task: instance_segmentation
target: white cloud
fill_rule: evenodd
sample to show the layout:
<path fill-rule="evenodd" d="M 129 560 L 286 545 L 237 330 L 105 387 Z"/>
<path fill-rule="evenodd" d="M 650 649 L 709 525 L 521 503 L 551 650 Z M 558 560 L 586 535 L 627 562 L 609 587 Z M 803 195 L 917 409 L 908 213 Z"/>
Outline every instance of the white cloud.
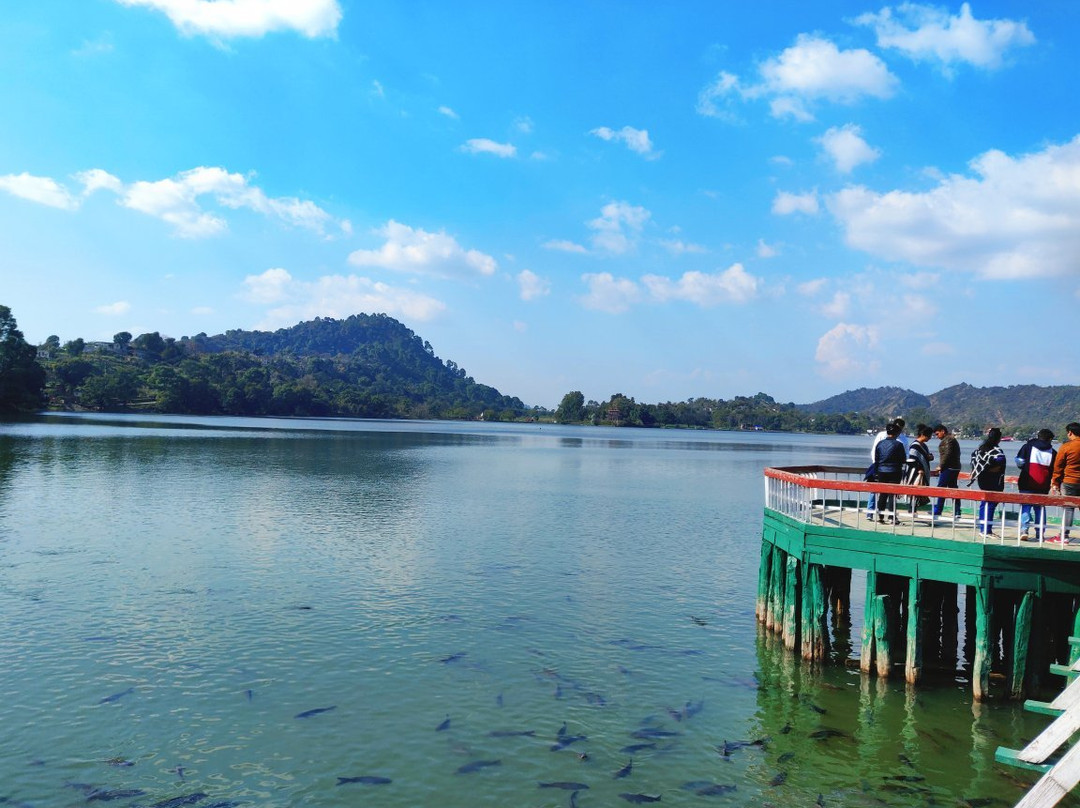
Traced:
<path fill-rule="evenodd" d="M 266 329 L 290 326 L 298 322 L 320 317 L 344 318 L 359 312 L 378 312 L 422 322 L 432 320 L 445 310 L 445 304 L 433 298 L 408 289 L 399 288 L 354 275 L 345 276 L 335 275 L 323 276 L 311 282 L 295 280 L 285 269 L 269 269 L 261 275 L 244 278 L 245 291 L 242 297 L 256 304 L 279 304 L 265 313 L 264 318 L 256 327 Z"/>
<path fill-rule="evenodd" d="M 533 300 L 548 295 L 550 292 L 551 285 L 550 281 L 537 275 L 530 270 L 524 269 L 517 276 L 521 299 L 526 301 Z"/>
<path fill-rule="evenodd" d="M 924 296 L 911 294 L 904 294 L 901 299 L 901 308 L 905 319 L 911 319 L 924 320 L 932 318 L 937 314 L 938 310 L 937 306 L 930 300 Z"/>
<path fill-rule="evenodd" d="M 393 271 L 447 278 L 471 278 L 477 276 L 490 276 L 495 272 L 497 265 L 495 258 L 473 249 L 464 249 L 454 238 L 443 231 L 432 233 L 391 220 L 375 232 L 387 240 L 378 250 L 357 250 L 350 254 L 348 261 L 355 266 L 372 266 Z"/>
<path fill-rule="evenodd" d="M 850 105 L 869 97 L 882 99 L 890 97 L 895 91 L 898 81 L 881 59 L 864 49 L 841 50 L 830 40 L 814 35 L 800 34 L 793 45 L 759 65 L 757 83 L 745 83 L 731 73 L 723 72 L 699 94 L 697 110 L 702 115 L 732 120 L 731 105 L 736 100 L 767 99 L 773 117 L 791 117 L 799 121 L 812 121 L 811 104 L 821 101 Z"/>
<path fill-rule="evenodd" d="M 1080 136 L 1065 144 L 1049 146 L 1039 152 L 1013 157 L 996 150 L 982 154 L 970 163 L 971 175 L 950 175 L 939 180 L 937 186 L 925 192 L 890 191 L 882 194 L 860 186 L 846 188 L 827 199 L 828 208 L 844 228 L 846 244 L 886 260 L 909 262 L 917 266 L 969 271 L 985 278 L 1026 278 L 1077 273 L 1080 250 Z"/>
<path fill-rule="evenodd" d="M 849 124 L 841 127 L 833 127 L 827 130 L 822 137 L 816 140 L 840 173 L 849 173 L 857 166 L 877 160 L 881 154 L 879 149 L 871 147 L 861 136 L 861 129 L 858 125 Z"/>
<path fill-rule="evenodd" d="M 885 98 L 892 96 L 898 81 L 879 58 L 864 49 L 841 50 L 829 40 L 815 36 L 804 34 L 797 36 L 796 44 L 784 50 L 778 57 L 767 60 L 759 69 L 764 83 L 763 91 L 770 95 L 812 100 L 821 99 L 843 104 L 852 104 L 866 97 Z"/>
<path fill-rule="evenodd" d="M 808 215 L 816 215 L 819 211 L 819 204 L 816 192 L 810 192 L 799 194 L 779 191 L 773 201 L 772 212 L 778 215 L 787 215 L 798 212 Z"/>
<path fill-rule="evenodd" d="M 685 242 L 681 240 L 660 240 L 659 244 L 673 255 L 692 254 L 704 254 L 708 250 L 703 246 L 698 244 Z"/>
<path fill-rule="evenodd" d="M 653 146 L 647 130 L 625 126 L 618 130 L 614 130 L 608 127 L 601 127 L 591 130 L 589 133 L 606 141 L 622 142 L 632 151 L 649 159 L 656 159 L 660 154 L 653 152 Z"/>
<path fill-rule="evenodd" d="M 912 273 L 899 275 L 897 280 L 904 287 L 915 290 L 920 290 L 935 289 L 940 282 L 940 274 L 933 272 L 927 272 L 922 272 Z"/>
<path fill-rule="evenodd" d="M 271 268 L 259 275 L 250 275 L 245 278 L 244 283 L 246 290 L 243 297 L 250 302 L 258 304 L 268 304 L 277 302 L 285 298 L 289 286 L 292 282 L 292 278 L 289 272 L 282 268 Z"/>
<path fill-rule="evenodd" d="M 757 296 L 759 279 L 747 273 L 741 264 L 736 263 L 724 271 L 713 273 L 705 273 L 694 271 L 685 273 L 677 280 L 655 275 L 647 275 L 640 279 L 654 301 L 661 302 L 676 300 L 690 302 L 702 307 L 709 307 L 724 303 L 745 303 Z"/>
<path fill-rule="evenodd" d="M 842 319 L 847 316 L 850 309 L 851 300 L 851 296 L 848 292 L 837 291 L 831 300 L 823 305 L 821 309 L 823 314 L 831 319 Z"/>
<path fill-rule="evenodd" d="M 204 306 L 199 306 L 191 309 L 190 313 L 196 316 L 207 316 L 212 315 L 216 312 L 212 307 Z"/>
<path fill-rule="evenodd" d="M 454 120 L 459 120 L 459 116 L 453 109 L 445 105 L 438 108 L 438 112 L 443 115 Z"/>
<path fill-rule="evenodd" d="M 797 285 L 796 289 L 798 293 L 804 296 L 811 297 L 820 293 L 829 280 L 825 278 L 819 278 L 813 280 L 804 282 Z"/>
<path fill-rule="evenodd" d="M 471 154 L 491 154 L 501 158 L 511 158 L 516 156 L 517 150 L 514 145 L 507 143 L 501 143 L 485 138 L 475 138 L 467 141 L 461 148 L 462 151 Z"/>
<path fill-rule="evenodd" d="M 512 125 L 515 130 L 523 134 L 530 134 L 533 132 L 535 125 L 532 119 L 528 116 L 520 116 L 514 120 Z"/>
<path fill-rule="evenodd" d="M 730 108 L 730 102 L 736 96 L 741 94 L 741 87 L 738 77 L 726 71 L 721 71 L 715 81 L 700 91 L 696 108 L 699 114 L 710 117 L 731 121 L 737 120 Z M 720 105 L 721 101 L 725 102 L 723 109 Z"/>
<path fill-rule="evenodd" d="M 589 308 L 615 314 L 624 312 L 641 299 L 641 291 L 637 284 L 628 279 L 615 277 L 609 273 L 583 274 L 582 279 L 589 288 L 589 292 L 580 299 L 583 306 Z"/>
<path fill-rule="evenodd" d="M 601 216 L 588 222 L 587 226 L 594 231 L 591 241 L 597 251 L 621 255 L 635 250 L 641 231 L 652 214 L 643 207 L 631 205 L 623 201 L 607 203 L 601 210 Z"/>
<path fill-rule="evenodd" d="M 886 6 L 880 12 L 861 15 L 855 22 L 874 28 L 879 48 L 895 48 L 916 61 L 925 60 L 937 62 L 946 70 L 956 63 L 965 63 L 986 69 L 994 69 L 1002 66 L 1005 54 L 1012 48 L 1032 45 L 1037 40 L 1024 21 L 975 19 L 968 3 L 962 4 L 958 15 L 950 15 L 944 9 L 912 3 L 903 3 L 895 9 Z"/>
<path fill-rule="evenodd" d="M 118 301 L 116 302 L 95 307 L 94 312 L 100 314 L 111 316 L 120 316 L 129 312 L 132 306 L 126 301 Z"/>
<path fill-rule="evenodd" d="M 116 0 L 123 5 L 144 7 L 164 12 L 175 26 L 184 34 L 202 34 L 221 38 L 242 37 L 260 37 L 269 32 L 292 29 L 308 37 L 334 36 L 342 15 L 338 0 Z"/>
<path fill-rule="evenodd" d="M 83 197 L 87 196 L 98 190 L 107 190 L 120 195 L 123 190 L 123 184 L 120 179 L 101 169 L 92 169 L 75 174 L 74 178 L 84 186 Z"/>
<path fill-rule="evenodd" d="M 79 200 L 70 193 L 66 188 L 50 178 L 46 177 L 34 176 L 24 172 L 17 175 L 0 175 L 0 189 L 14 196 L 37 203 L 64 210 L 76 210 L 79 206 Z"/>
<path fill-rule="evenodd" d="M 232 209 L 245 208 L 324 235 L 326 225 L 335 222 L 331 216 L 312 202 L 291 197 L 270 198 L 260 188 L 250 185 L 246 176 L 217 167 L 198 167 L 164 180 L 135 182 L 122 191 L 120 203 L 124 206 L 161 219 L 172 225 L 179 236 L 195 238 L 214 235 L 226 229 L 227 224 L 221 216 L 203 209 L 199 197 L 209 196 L 220 205 Z M 348 223 L 338 223 L 348 233 Z"/>
<path fill-rule="evenodd" d="M 819 339 L 814 359 L 821 365 L 820 372 L 827 377 L 837 379 L 875 372 L 880 368 L 880 362 L 875 355 L 879 340 L 877 328 L 870 326 L 864 326 L 845 323 L 838 323 Z"/>
<path fill-rule="evenodd" d="M 588 252 L 588 249 L 583 245 L 567 240 L 549 240 L 541 245 L 546 249 L 554 250 L 558 251 L 583 254 Z"/>
<path fill-rule="evenodd" d="M 779 253 L 779 247 L 776 245 L 769 245 L 764 240 L 759 238 L 756 248 L 756 255 L 760 258 L 766 259 L 776 257 Z"/>

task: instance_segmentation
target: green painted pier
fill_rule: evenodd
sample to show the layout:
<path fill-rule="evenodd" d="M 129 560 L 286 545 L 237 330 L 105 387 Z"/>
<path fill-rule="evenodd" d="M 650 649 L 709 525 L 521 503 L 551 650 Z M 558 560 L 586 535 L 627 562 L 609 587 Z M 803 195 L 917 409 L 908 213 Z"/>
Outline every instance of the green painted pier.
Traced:
<path fill-rule="evenodd" d="M 970 677 L 974 700 L 1019 699 L 1043 689 L 1060 689 L 1072 661 L 1070 638 L 1080 635 L 1080 527 L 1076 528 L 1077 546 L 1047 541 L 1059 533 L 1064 508 L 1080 507 L 1080 498 L 984 492 L 972 488 L 944 489 L 863 482 L 863 470 L 843 467 L 809 466 L 765 469 L 765 504 L 756 615 L 764 629 L 782 636 L 786 648 L 812 662 L 828 660 L 839 637 L 858 648 L 858 665 L 866 675 L 884 677 L 902 676 L 913 685 L 934 674 L 954 680 L 960 670 Z M 866 516 L 866 498 L 871 493 L 896 495 L 894 520 L 884 523 Z M 1042 508 L 1037 541 L 1021 541 L 1019 510 L 1023 504 Z M 852 586 L 865 586 L 861 636 L 851 636 Z M 979 523 L 975 516 L 982 502 L 996 502 L 993 526 Z M 946 497 L 945 517 L 934 517 L 923 497 Z"/>

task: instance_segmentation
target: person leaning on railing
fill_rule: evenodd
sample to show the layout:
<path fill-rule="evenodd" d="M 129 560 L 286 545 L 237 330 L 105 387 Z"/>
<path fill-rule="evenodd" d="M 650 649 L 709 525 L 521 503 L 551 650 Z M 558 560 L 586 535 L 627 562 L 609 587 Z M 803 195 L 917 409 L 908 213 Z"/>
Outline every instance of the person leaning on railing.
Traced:
<path fill-rule="evenodd" d="M 1080 496 L 1080 423 L 1072 422 L 1066 426 L 1067 438 L 1059 450 L 1053 468 L 1051 495 Z M 1047 538 L 1047 542 L 1059 542 L 1063 544 L 1070 544 L 1069 533 L 1073 522 L 1074 508 L 1070 506 L 1063 507 L 1061 535 Z"/>

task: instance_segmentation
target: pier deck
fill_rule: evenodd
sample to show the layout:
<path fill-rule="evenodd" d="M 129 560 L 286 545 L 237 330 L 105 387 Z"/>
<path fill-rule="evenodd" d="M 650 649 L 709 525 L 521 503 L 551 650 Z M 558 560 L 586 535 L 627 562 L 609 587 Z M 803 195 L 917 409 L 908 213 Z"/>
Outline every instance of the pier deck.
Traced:
<path fill-rule="evenodd" d="M 1068 660 L 1068 637 L 1079 633 L 1076 615 L 1080 597 L 1080 545 L 1020 541 L 1019 510 L 1022 505 L 1042 507 L 1041 536 L 1058 535 L 1065 507 L 1080 507 L 1080 499 L 958 489 L 921 488 L 864 482 L 859 469 L 818 466 L 766 470 L 766 499 L 757 611 L 758 619 L 769 629 L 783 635 L 786 644 L 811 660 L 825 657 L 830 640 L 830 613 L 834 626 L 849 600 L 852 569 L 866 571 L 866 598 L 860 657 L 861 669 L 886 677 L 902 666 L 908 682 L 917 683 L 922 676 L 924 648 L 968 655 L 975 700 L 990 698 L 990 668 L 997 667 L 1006 683 L 1005 698 L 1023 698 L 1055 660 Z M 964 505 L 960 518 L 933 518 L 925 510 L 912 514 L 906 500 L 897 505 L 898 524 L 884 524 L 866 517 L 865 502 L 868 493 L 910 495 L 915 489 L 920 496 L 947 497 L 946 512 L 952 514 L 953 499 Z M 983 501 L 997 503 L 989 536 L 980 532 L 975 513 Z M 960 617 L 969 641 L 956 650 L 957 622 L 961 600 L 965 611 Z"/>

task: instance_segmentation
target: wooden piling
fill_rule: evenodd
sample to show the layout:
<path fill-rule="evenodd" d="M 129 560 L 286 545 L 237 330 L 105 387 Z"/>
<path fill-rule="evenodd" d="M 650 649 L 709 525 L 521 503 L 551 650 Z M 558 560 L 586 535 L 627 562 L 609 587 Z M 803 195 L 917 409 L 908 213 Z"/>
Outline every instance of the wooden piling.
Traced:
<path fill-rule="evenodd" d="M 1035 593 L 1029 591 L 1024 594 L 1016 614 L 1013 644 L 1013 662 L 1010 674 L 1010 697 L 1017 700 L 1022 700 L 1026 694 L 1028 650 L 1030 642 L 1032 615 L 1036 598 Z"/>
<path fill-rule="evenodd" d="M 758 622 L 764 623 L 766 619 L 765 615 L 768 602 L 768 585 L 770 570 L 770 563 L 773 545 L 763 539 L 760 556 L 758 586 L 755 612 Z"/>
<path fill-rule="evenodd" d="M 866 590 L 864 612 L 864 619 L 860 655 L 860 670 L 865 673 L 869 673 L 872 668 L 875 650 L 875 634 L 874 630 L 875 618 L 875 600 L 877 596 L 877 575 L 875 570 L 867 570 L 866 575 Z"/>
<path fill-rule="evenodd" d="M 922 620 L 922 598 L 923 584 L 918 577 L 912 577 L 909 581 L 907 604 L 907 635 L 905 673 L 906 681 L 911 684 L 916 684 L 921 677 L 923 664 L 923 633 L 921 624 Z"/>
<path fill-rule="evenodd" d="M 809 592 L 804 594 L 810 605 L 809 612 L 811 633 L 811 659 L 824 659 L 828 650 L 828 638 L 826 620 L 827 606 L 822 578 L 823 568 L 817 564 L 807 564 L 809 571 Z"/>
<path fill-rule="evenodd" d="M 881 678 L 887 678 L 891 670 L 890 622 L 888 614 L 890 595 L 878 595 L 874 600 L 874 637 L 877 674 Z"/>
<path fill-rule="evenodd" d="M 992 657 L 990 647 L 993 612 L 993 585 L 991 579 L 983 579 L 977 586 L 969 588 L 969 595 L 974 589 L 974 617 L 975 629 L 974 650 L 971 675 L 974 701 L 983 701 L 989 699 L 989 686 Z"/>
<path fill-rule="evenodd" d="M 785 566 L 784 603 L 782 629 L 783 641 L 786 648 L 791 651 L 795 649 L 798 638 L 799 572 L 799 562 L 795 557 L 788 555 Z"/>

